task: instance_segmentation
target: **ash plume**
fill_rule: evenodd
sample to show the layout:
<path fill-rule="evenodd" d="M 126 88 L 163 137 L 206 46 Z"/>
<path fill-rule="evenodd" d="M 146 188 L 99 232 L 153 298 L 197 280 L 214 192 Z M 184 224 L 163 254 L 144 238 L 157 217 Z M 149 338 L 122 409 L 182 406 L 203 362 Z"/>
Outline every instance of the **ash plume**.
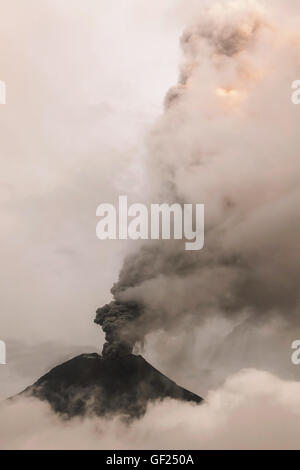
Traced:
<path fill-rule="evenodd" d="M 165 110 L 148 137 L 148 158 L 146 164 L 153 193 L 151 197 L 162 201 L 204 203 L 206 208 L 206 242 L 204 251 L 185 253 L 179 241 L 150 242 L 125 260 L 118 282 L 113 288 L 114 301 L 98 310 L 96 321 L 107 335 L 103 353 L 131 351 L 136 343 L 143 342 L 149 333 L 160 330 L 190 332 L 209 317 L 237 318 L 246 322 L 265 322 L 275 317 L 284 323 L 297 323 L 300 300 L 298 281 L 300 273 L 300 260 L 294 255 L 299 251 L 300 228 L 298 209 L 300 203 L 298 154 L 300 147 L 297 131 L 296 109 L 291 104 L 289 95 L 290 83 L 300 69 L 300 62 L 292 48 L 300 48 L 300 36 L 288 17 L 281 15 L 280 2 L 272 10 L 260 1 L 235 0 L 226 2 L 218 2 L 200 9 L 199 20 L 186 29 L 181 38 L 181 45 L 184 57 L 178 84 L 169 91 L 165 100 Z"/>
<path fill-rule="evenodd" d="M 96 313 L 95 323 L 101 325 L 104 332 L 106 341 L 103 347 L 102 354 L 104 356 L 119 356 L 126 355 L 131 353 L 136 342 L 138 342 L 140 338 L 135 328 L 134 321 L 141 315 L 141 307 L 139 304 L 132 302 L 125 302 L 113 301 L 98 309 Z"/>

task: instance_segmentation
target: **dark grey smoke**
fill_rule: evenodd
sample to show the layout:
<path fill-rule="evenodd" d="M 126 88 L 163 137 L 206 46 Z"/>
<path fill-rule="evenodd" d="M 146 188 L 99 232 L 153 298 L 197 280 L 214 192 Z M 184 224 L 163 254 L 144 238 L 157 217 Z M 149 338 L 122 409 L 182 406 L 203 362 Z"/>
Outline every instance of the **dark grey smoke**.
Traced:
<path fill-rule="evenodd" d="M 140 317 L 142 310 L 141 306 L 139 304 L 132 302 L 123 302 L 113 301 L 98 309 L 96 313 L 95 323 L 101 325 L 104 332 L 106 341 L 104 344 L 102 352 L 102 356 L 119 356 L 131 354 L 134 346 L 136 342 L 140 341 L 140 336 L 135 327 L 135 321 Z"/>

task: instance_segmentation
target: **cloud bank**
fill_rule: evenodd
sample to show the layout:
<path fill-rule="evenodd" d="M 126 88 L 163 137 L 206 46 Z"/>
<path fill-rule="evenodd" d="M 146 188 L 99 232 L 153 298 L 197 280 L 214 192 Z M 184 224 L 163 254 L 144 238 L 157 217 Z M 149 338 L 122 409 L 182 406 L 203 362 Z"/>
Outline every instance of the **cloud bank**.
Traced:
<path fill-rule="evenodd" d="M 190 449 L 299 449 L 300 415 L 300 383 L 284 381 L 267 372 L 254 370 L 244 370 L 228 378 L 222 387 L 209 393 L 206 405 L 195 406 L 169 400 L 151 405 L 143 418 L 128 426 L 119 419 L 109 420 L 94 418 L 64 422 L 51 412 L 47 405 L 35 400 L 18 400 L 13 403 L 2 405 L 0 409 L 0 449 Z"/>

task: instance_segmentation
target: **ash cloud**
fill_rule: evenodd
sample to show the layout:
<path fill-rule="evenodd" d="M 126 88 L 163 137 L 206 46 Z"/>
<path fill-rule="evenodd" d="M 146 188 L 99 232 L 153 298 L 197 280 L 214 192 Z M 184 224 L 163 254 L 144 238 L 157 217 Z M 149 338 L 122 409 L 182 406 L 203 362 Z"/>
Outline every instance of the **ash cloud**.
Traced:
<path fill-rule="evenodd" d="M 287 325 L 298 325 L 300 263 L 295 255 L 299 249 L 300 224 L 298 214 L 300 200 L 299 181 L 299 164 L 296 156 L 299 152 L 297 109 L 290 104 L 290 85 L 300 69 L 300 61 L 295 52 L 300 46 L 300 39 L 294 20 L 284 13 L 284 2 L 276 2 L 272 8 L 261 1 L 234 1 L 218 2 L 199 8 L 198 19 L 181 36 L 183 62 L 178 85 L 167 93 L 165 110 L 148 137 L 148 157 L 146 162 L 150 185 L 153 189 L 150 199 L 175 202 L 204 203 L 206 207 L 206 248 L 198 253 L 183 252 L 180 241 L 149 243 L 125 261 L 118 283 L 111 289 L 116 301 L 98 311 L 96 322 L 101 323 L 106 334 L 107 344 L 104 350 L 116 349 L 116 338 L 124 338 L 130 351 L 135 343 L 143 342 L 149 333 L 161 331 L 180 331 L 185 334 L 202 325 L 207 318 L 223 317 L 251 324 L 258 324 L 270 321 L 274 318 Z"/>
<path fill-rule="evenodd" d="M 96 313 L 95 323 L 101 325 L 104 333 L 106 342 L 104 343 L 102 353 L 103 356 L 114 356 L 130 354 L 132 351 L 135 344 L 140 339 L 140 335 L 137 331 L 134 323 L 141 314 L 141 307 L 139 304 L 132 302 L 123 302 L 113 301 L 103 307 L 98 309 Z"/>

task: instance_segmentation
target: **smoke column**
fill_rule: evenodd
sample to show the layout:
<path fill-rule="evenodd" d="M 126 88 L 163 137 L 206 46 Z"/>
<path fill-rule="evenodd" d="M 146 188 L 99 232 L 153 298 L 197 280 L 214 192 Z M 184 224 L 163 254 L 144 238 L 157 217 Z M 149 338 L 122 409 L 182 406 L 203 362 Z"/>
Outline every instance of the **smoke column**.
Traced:
<path fill-rule="evenodd" d="M 148 157 L 146 163 L 153 200 L 162 202 L 205 203 L 206 220 L 205 249 L 199 252 L 185 252 L 180 241 L 150 242 L 126 259 L 117 283 L 112 288 L 114 300 L 98 310 L 95 322 L 101 325 L 107 337 L 102 355 L 130 353 L 136 343 L 142 343 L 150 332 L 161 330 L 191 331 L 209 317 L 238 318 L 246 323 L 265 322 L 277 317 L 285 324 L 297 324 L 300 299 L 298 284 L 300 272 L 299 245 L 300 235 L 299 206 L 300 202 L 298 153 L 300 149 L 297 127 L 297 107 L 290 104 L 290 87 L 300 68 L 298 49 L 300 44 L 299 21 L 284 13 L 284 2 L 272 2 L 272 9 L 262 1 L 232 0 L 199 7 L 198 20 L 184 31 L 181 38 L 183 58 L 178 84 L 167 92 L 164 112 L 148 136 Z"/>

